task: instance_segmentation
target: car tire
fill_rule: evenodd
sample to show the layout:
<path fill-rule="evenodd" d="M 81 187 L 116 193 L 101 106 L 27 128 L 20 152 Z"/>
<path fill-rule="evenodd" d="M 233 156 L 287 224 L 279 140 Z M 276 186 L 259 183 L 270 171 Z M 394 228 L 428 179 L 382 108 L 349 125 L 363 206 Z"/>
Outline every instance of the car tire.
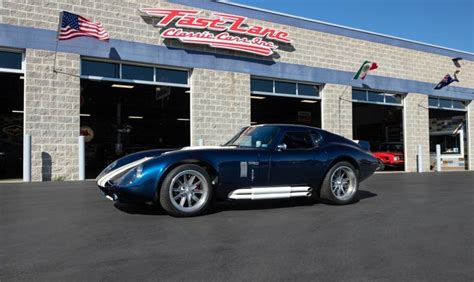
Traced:
<path fill-rule="evenodd" d="M 197 165 L 189 164 L 185 164 L 172 169 L 165 177 L 162 183 L 159 193 L 159 201 L 163 209 L 171 215 L 178 217 L 187 217 L 200 215 L 206 211 L 212 199 L 212 189 L 211 180 L 208 174 L 204 169 Z"/>
<path fill-rule="evenodd" d="M 378 162 L 379 162 L 379 166 L 376 171 L 384 171 L 385 167 L 384 163 L 379 159 Z"/>
<path fill-rule="evenodd" d="M 355 198 L 359 186 L 358 175 L 357 170 L 350 163 L 345 161 L 341 161 L 332 166 L 326 175 L 322 183 L 320 194 L 320 198 L 323 202 L 340 205 L 349 204 L 353 202 Z"/>

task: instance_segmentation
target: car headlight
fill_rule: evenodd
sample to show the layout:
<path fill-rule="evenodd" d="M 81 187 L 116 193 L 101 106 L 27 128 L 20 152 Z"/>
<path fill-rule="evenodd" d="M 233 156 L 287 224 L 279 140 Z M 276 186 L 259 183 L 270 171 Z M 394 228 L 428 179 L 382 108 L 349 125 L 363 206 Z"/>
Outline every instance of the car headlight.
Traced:
<path fill-rule="evenodd" d="M 398 156 L 394 156 L 394 160 L 397 161 L 401 160 L 400 159 Z"/>
<path fill-rule="evenodd" d="M 113 182 L 119 185 L 128 185 L 130 184 L 137 179 L 141 177 L 142 177 L 143 169 L 143 165 L 141 164 L 137 166 L 130 169 L 118 178 L 115 180 Z"/>

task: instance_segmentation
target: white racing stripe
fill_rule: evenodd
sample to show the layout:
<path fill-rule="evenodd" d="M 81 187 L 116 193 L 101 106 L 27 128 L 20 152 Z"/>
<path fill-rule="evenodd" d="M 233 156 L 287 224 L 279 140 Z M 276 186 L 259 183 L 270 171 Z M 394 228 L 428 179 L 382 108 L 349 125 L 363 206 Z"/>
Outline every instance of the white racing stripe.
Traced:
<path fill-rule="evenodd" d="M 102 177 L 97 181 L 97 185 L 101 187 L 105 187 L 105 185 L 109 180 L 122 173 L 139 165 L 144 162 L 154 157 L 146 157 L 130 163 L 119 168 L 108 173 Z"/>

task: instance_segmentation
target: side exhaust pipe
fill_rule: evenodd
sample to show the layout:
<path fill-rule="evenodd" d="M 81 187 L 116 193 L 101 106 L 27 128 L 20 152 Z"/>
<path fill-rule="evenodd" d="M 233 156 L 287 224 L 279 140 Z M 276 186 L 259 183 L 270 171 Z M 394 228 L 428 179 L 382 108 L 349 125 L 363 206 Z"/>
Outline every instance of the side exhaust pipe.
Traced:
<path fill-rule="evenodd" d="M 229 194 L 228 198 L 238 200 L 252 200 L 273 199 L 277 199 L 297 197 L 310 197 L 312 194 L 312 188 L 308 186 L 302 186 L 292 187 L 288 186 L 286 187 L 266 187 L 239 189 L 233 191 Z"/>

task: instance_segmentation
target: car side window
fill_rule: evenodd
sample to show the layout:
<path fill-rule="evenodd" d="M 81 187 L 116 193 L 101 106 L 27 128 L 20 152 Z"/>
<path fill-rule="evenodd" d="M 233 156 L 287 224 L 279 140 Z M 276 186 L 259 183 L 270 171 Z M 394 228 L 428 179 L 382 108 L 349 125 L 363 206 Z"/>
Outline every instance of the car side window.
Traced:
<path fill-rule="evenodd" d="M 311 135 L 313 139 L 315 145 L 318 146 L 321 144 L 323 139 L 321 134 L 319 132 L 315 131 L 311 131 Z"/>
<path fill-rule="evenodd" d="M 306 149 L 313 148 L 314 146 L 311 135 L 307 132 L 286 132 L 282 143 L 286 144 L 288 150 L 289 149 Z"/>

